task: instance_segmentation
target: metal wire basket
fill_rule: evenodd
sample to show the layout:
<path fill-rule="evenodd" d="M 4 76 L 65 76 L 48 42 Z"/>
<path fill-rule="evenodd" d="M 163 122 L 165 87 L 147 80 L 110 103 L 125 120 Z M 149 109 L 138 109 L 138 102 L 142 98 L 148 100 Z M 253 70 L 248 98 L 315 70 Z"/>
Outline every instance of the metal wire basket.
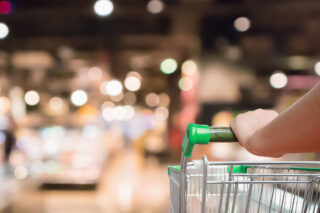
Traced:
<path fill-rule="evenodd" d="M 205 156 L 199 161 L 187 162 L 192 152 L 187 147 L 191 137 L 193 145 L 198 143 L 197 135 L 206 133 L 201 126 L 191 124 L 188 129 L 184 141 L 182 157 L 180 166 L 169 167 L 170 187 L 170 203 L 172 213 L 197 212 L 227 213 L 231 212 L 244 213 L 255 212 L 267 213 L 316 212 L 320 212 L 320 162 L 315 162 L 311 161 L 305 162 L 215 162 L 209 162 Z M 236 140 L 231 130 L 226 128 L 209 128 L 209 135 L 206 140 L 215 141 L 234 141 Z"/>

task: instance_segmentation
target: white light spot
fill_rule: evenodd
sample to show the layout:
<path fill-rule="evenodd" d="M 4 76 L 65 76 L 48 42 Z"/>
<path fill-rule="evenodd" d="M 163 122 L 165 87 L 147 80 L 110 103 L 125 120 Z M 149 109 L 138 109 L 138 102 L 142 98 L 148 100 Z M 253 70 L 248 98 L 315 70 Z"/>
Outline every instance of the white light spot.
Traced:
<path fill-rule="evenodd" d="M 102 116 L 105 121 L 110 121 L 114 120 L 113 113 L 114 108 L 112 107 L 108 107 L 104 108 L 102 112 Z"/>
<path fill-rule="evenodd" d="M 114 96 L 119 95 L 122 91 L 123 88 L 121 82 L 117 80 L 111 80 L 106 86 L 106 91 L 108 95 Z"/>
<path fill-rule="evenodd" d="M 320 76 L 320 61 L 316 63 L 314 67 L 315 73 Z"/>
<path fill-rule="evenodd" d="M 26 168 L 22 166 L 19 166 L 15 168 L 14 173 L 14 174 L 16 178 L 21 180 L 26 178 L 27 174 L 27 172 Z"/>
<path fill-rule="evenodd" d="M 244 32 L 246 31 L 250 28 L 251 24 L 250 20 L 246 17 L 241 17 L 237 18 L 234 22 L 234 26 L 236 30 L 240 32 Z"/>
<path fill-rule="evenodd" d="M 25 94 L 24 98 L 26 103 L 27 104 L 33 106 L 38 104 L 40 100 L 40 96 L 39 96 L 38 92 L 37 92 L 33 90 L 29 91 Z"/>
<path fill-rule="evenodd" d="M 196 73 L 197 69 L 197 66 L 195 62 L 191 60 L 189 60 L 185 61 L 182 65 L 182 70 L 183 74 L 187 75 L 188 76 L 192 76 Z"/>
<path fill-rule="evenodd" d="M 3 39 L 7 37 L 9 33 L 9 29 L 7 25 L 4 23 L 0 23 L 0 39 Z"/>
<path fill-rule="evenodd" d="M 87 102 L 88 98 L 86 92 L 85 92 L 82 90 L 77 90 L 73 92 L 71 96 L 71 102 L 76 106 L 81 106 L 85 104 Z"/>
<path fill-rule="evenodd" d="M 150 13 L 155 14 L 157 14 L 163 11 L 164 7 L 164 3 L 160 0 L 152 0 L 150 1 L 149 1 L 147 5 L 147 9 Z"/>
<path fill-rule="evenodd" d="M 124 83 L 126 88 L 130 91 L 138 91 L 140 88 L 141 87 L 141 83 L 140 79 L 136 78 L 138 77 L 132 76 L 128 76 L 125 80 L 125 82 Z"/>
<path fill-rule="evenodd" d="M 124 120 L 126 117 L 126 109 L 122 106 L 118 106 L 114 108 L 113 113 L 113 117 L 117 120 Z"/>
<path fill-rule="evenodd" d="M 100 0 L 96 1 L 94 5 L 94 9 L 95 13 L 99 16 L 106 16 L 110 15 L 113 11 L 114 7 L 112 2 L 108 0 Z"/>
<path fill-rule="evenodd" d="M 287 76 L 282 72 L 277 72 L 273 73 L 270 77 L 269 82 L 270 80 L 270 85 L 274 88 L 279 89 L 285 87 L 288 81 Z"/>

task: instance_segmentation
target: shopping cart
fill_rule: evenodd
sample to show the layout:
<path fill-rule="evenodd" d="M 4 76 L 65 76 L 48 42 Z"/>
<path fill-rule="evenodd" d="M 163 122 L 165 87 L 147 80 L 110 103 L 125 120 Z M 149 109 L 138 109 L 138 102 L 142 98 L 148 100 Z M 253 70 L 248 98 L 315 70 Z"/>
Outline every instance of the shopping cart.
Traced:
<path fill-rule="evenodd" d="M 188 162 L 189 157 L 191 157 L 193 148 L 195 144 L 207 144 L 210 142 L 235 142 L 237 140 L 230 128 L 219 128 L 202 125 L 189 124 L 184 137 L 182 145 L 181 166 L 170 166 L 168 169 L 170 180 L 170 207 L 172 213 L 210 212 L 215 213 L 227 213 L 231 212 L 244 213 L 255 212 L 269 213 L 316 212 L 320 213 L 320 162 L 310 161 L 304 161 L 294 162 L 290 161 L 282 162 L 277 161 L 269 162 L 209 162 L 205 156 L 200 160 Z"/>

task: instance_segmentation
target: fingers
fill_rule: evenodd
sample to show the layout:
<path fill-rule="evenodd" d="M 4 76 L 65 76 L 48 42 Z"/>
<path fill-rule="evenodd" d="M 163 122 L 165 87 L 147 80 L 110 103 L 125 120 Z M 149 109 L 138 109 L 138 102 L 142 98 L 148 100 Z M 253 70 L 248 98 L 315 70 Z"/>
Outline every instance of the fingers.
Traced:
<path fill-rule="evenodd" d="M 238 139 L 241 146 L 242 146 L 250 152 L 256 155 L 271 156 L 280 156 L 283 154 L 277 154 L 273 153 L 273 149 L 269 151 L 265 149 L 266 147 L 266 140 L 261 138 L 257 136 L 257 132 L 261 131 L 261 130 L 275 118 L 279 115 L 275 110 L 268 110 L 258 109 L 253 111 L 249 111 L 245 113 L 240 114 L 232 121 L 230 125 L 233 131 Z"/>

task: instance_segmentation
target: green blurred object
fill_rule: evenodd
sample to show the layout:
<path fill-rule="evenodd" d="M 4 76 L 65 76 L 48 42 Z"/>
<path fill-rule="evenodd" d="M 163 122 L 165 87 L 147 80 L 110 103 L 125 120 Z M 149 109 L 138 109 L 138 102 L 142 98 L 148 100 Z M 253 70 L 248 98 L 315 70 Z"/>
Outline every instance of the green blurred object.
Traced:
<path fill-rule="evenodd" d="M 320 173 L 320 168 L 310 168 L 296 167 L 290 167 L 289 169 L 293 170 L 297 170 L 312 171 L 319 171 Z"/>
<path fill-rule="evenodd" d="M 210 127 L 206 125 L 199 125 L 191 123 L 190 123 L 185 133 L 182 144 L 182 151 L 185 157 L 191 157 L 192 155 L 192 151 L 195 144 L 207 144 L 210 142 L 234 142 L 238 141 L 234 134 L 230 127 Z"/>
<path fill-rule="evenodd" d="M 237 140 L 237 139 L 232 130 L 230 127 L 211 127 L 210 130 L 210 142 L 236 142 Z"/>
<path fill-rule="evenodd" d="M 176 166 L 168 166 L 168 175 L 172 174 L 171 173 L 171 169 L 173 169 L 179 172 L 181 171 L 181 167 L 178 165 L 174 165 Z"/>
<path fill-rule="evenodd" d="M 252 168 L 252 166 L 244 165 L 235 165 L 234 164 L 232 173 L 247 173 L 247 169 L 250 168 Z M 230 167 L 229 165 L 227 169 L 228 173 L 230 172 Z"/>
<path fill-rule="evenodd" d="M 185 133 L 182 144 L 182 151 L 185 157 L 191 157 L 193 148 L 195 144 L 208 144 L 210 140 L 210 127 L 206 125 L 198 125 L 191 123 L 190 123 Z"/>

